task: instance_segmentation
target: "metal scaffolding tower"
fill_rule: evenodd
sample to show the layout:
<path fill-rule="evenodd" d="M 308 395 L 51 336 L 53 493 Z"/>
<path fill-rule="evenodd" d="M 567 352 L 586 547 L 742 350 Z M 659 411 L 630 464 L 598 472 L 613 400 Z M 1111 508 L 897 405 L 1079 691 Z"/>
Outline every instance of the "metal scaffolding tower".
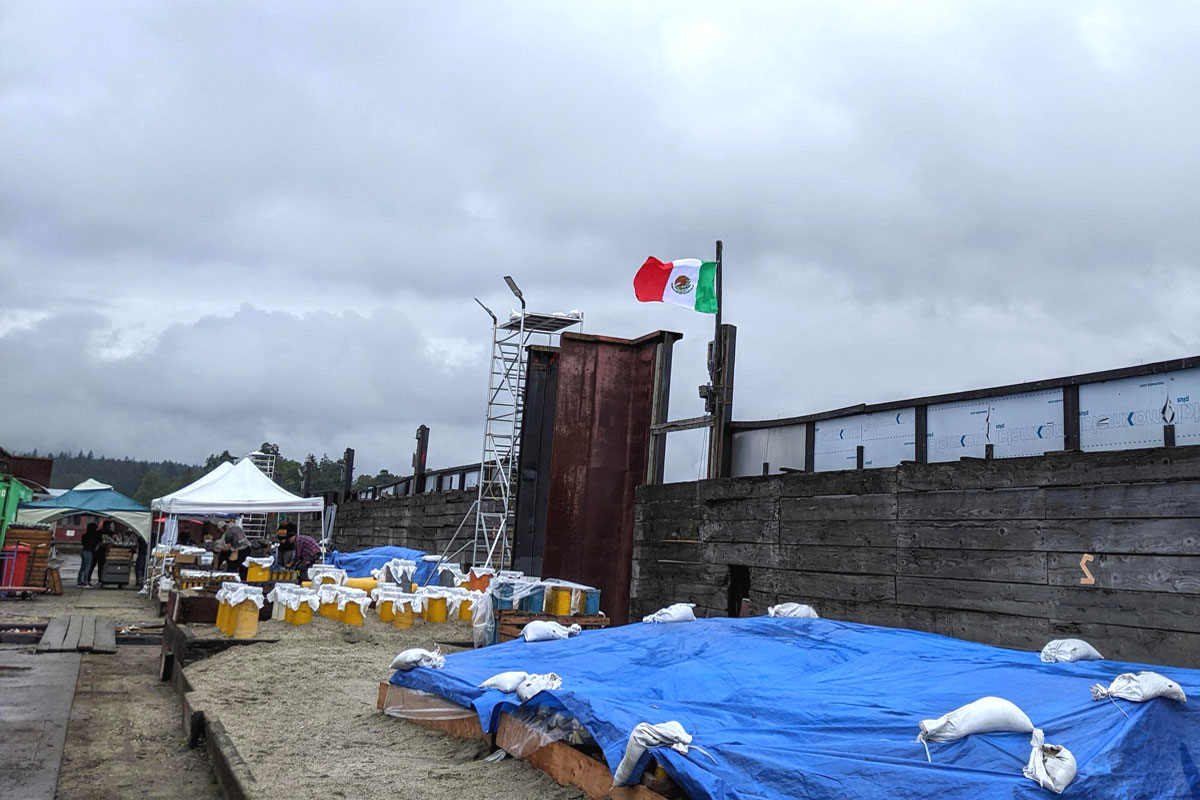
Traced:
<path fill-rule="evenodd" d="M 582 313 L 546 314 L 527 311 L 522 293 L 510 276 L 504 279 L 521 304 L 521 312 L 514 312 L 503 324 L 483 303 L 476 299 L 493 320 L 493 336 L 484 439 L 477 498 L 473 508 L 475 512 L 475 536 L 472 549 L 472 565 L 502 568 L 507 566 L 511 547 L 509 538 L 515 506 L 525 382 L 526 350 L 532 344 L 556 345 L 558 337 L 565 329 L 582 323 Z"/>
<path fill-rule="evenodd" d="M 242 528 L 249 540 L 264 539 L 267 533 L 266 528 L 267 515 L 263 514 L 244 514 L 242 518 Z M 271 453 L 265 453 L 255 450 L 246 456 L 269 478 L 275 480 L 275 466 L 276 456 Z"/>

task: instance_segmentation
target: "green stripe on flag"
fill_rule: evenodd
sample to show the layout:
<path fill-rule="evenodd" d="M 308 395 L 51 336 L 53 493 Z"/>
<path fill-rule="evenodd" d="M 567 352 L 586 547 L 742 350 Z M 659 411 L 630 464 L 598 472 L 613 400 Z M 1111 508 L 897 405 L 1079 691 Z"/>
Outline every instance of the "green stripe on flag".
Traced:
<path fill-rule="evenodd" d="M 718 309 L 715 280 L 716 276 L 716 262 L 707 262 L 702 262 L 697 280 L 695 299 L 695 310 L 704 313 L 716 313 Z"/>

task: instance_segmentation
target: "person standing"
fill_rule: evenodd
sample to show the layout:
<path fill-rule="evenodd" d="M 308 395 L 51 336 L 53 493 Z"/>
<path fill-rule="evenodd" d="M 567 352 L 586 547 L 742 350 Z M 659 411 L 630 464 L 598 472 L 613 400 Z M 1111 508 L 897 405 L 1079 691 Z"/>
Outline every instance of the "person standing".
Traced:
<path fill-rule="evenodd" d="M 81 562 L 77 580 L 77 587 L 91 586 L 90 580 L 93 564 L 94 555 L 101 538 L 98 526 L 95 522 L 89 522 L 81 540 Z"/>
<path fill-rule="evenodd" d="M 226 524 L 222 536 L 217 541 L 220 548 L 217 565 L 218 570 L 223 564 L 231 568 L 236 568 L 242 580 L 246 579 L 248 568 L 246 560 L 251 551 L 251 545 L 238 521 L 234 521 Z"/>
<path fill-rule="evenodd" d="M 145 576 L 148 554 L 148 543 L 139 535 L 135 535 L 136 557 L 136 571 L 135 580 L 137 589 L 141 590 L 145 580 Z"/>

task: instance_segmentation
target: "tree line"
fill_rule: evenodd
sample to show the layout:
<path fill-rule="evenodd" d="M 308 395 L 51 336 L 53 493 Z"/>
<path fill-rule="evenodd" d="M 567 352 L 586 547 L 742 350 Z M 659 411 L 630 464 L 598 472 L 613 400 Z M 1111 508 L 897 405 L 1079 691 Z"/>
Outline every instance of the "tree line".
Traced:
<path fill-rule="evenodd" d="M 227 450 L 209 455 L 203 465 L 193 465 L 172 461 L 150 461 L 94 455 L 93 451 L 73 453 L 66 451 L 49 455 L 54 458 L 50 483 L 56 488 L 71 488 L 89 478 L 108 484 L 118 491 L 144 504 L 184 487 L 210 471 L 224 461 L 236 462 L 240 457 Z M 315 493 L 339 490 L 343 485 L 344 458 L 332 459 L 325 453 L 319 458 L 310 453 L 300 462 L 283 456 L 277 443 L 264 442 L 258 450 L 275 455 L 275 482 L 290 492 L 301 494 L 306 464 L 311 470 L 310 492 Z M 357 476 L 353 483 L 355 489 L 394 482 L 399 479 L 385 468 L 377 475 L 364 474 Z M 25 455 L 39 456 L 37 449 Z"/>

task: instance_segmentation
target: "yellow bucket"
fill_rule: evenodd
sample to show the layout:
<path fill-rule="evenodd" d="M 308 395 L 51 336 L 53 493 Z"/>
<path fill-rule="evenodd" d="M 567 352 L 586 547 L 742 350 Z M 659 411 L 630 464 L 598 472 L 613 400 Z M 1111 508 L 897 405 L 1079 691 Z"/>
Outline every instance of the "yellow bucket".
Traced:
<path fill-rule="evenodd" d="M 398 608 L 395 610 L 393 624 L 396 629 L 408 629 L 412 627 L 415 619 L 415 615 L 410 602 L 400 602 Z"/>
<path fill-rule="evenodd" d="M 291 608 L 285 607 L 284 612 L 284 621 L 292 624 L 295 612 Z"/>
<path fill-rule="evenodd" d="M 356 603 L 348 602 L 340 613 L 340 618 L 343 623 L 361 627 L 364 621 L 361 606 Z"/>
<path fill-rule="evenodd" d="M 379 612 L 379 620 L 382 622 L 393 622 L 395 617 L 394 605 L 394 601 L 390 600 L 380 601 L 378 608 Z"/>
<path fill-rule="evenodd" d="M 458 614 L 458 619 L 461 621 L 471 621 L 472 617 L 473 603 L 469 600 L 463 599 L 460 604 Z"/>
<path fill-rule="evenodd" d="M 290 621 L 293 625 L 302 625 L 311 622 L 313 617 L 313 611 L 311 607 L 308 603 L 302 603 L 292 614 Z"/>
<path fill-rule="evenodd" d="M 264 582 L 270 580 L 270 570 L 257 564 L 252 563 L 248 565 L 246 582 Z"/>
<path fill-rule="evenodd" d="M 551 587 L 548 612 L 554 615 L 561 616 L 569 616 L 571 613 L 572 597 L 573 593 L 572 589 L 565 587 Z"/>
<path fill-rule="evenodd" d="M 336 602 L 321 602 L 319 606 L 319 614 L 322 616 L 333 619 L 340 619 L 340 613 Z"/>
<path fill-rule="evenodd" d="M 344 585 L 351 588 L 361 589 L 369 593 L 378 587 L 378 580 L 374 578 L 348 578 Z"/>
<path fill-rule="evenodd" d="M 442 623 L 447 621 L 447 601 L 445 597 L 430 597 L 426 599 L 425 618 L 428 622 L 437 623 Z"/>
<path fill-rule="evenodd" d="M 244 601 L 235 608 L 230 636 L 235 639 L 251 639 L 256 635 L 259 615 L 259 609 L 252 601 Z"/>
<path fill-rule="evenodd" d="M 228 604 L 223 601 L 219 603 L 215 624 L 222 633 L 228 635 L 227 625 L 227 621 L 229 617 L 230 608 Z"/>

